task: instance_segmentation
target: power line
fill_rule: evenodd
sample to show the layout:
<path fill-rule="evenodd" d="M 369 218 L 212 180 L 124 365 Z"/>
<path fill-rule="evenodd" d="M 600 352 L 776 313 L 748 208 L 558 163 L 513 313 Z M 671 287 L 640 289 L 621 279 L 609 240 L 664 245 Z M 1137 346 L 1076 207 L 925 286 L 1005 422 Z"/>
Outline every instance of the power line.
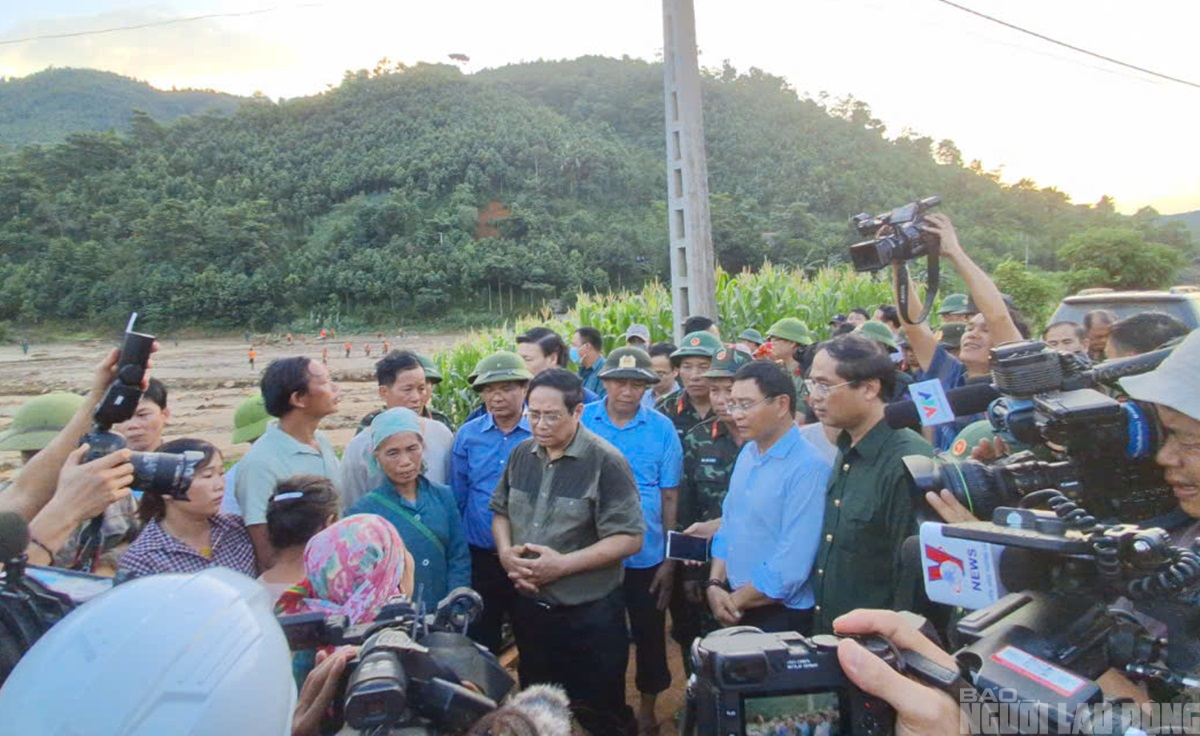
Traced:
<path fill-rule="evenodd" d="M 313 7 L 320 7 L 326 3 L 305 3 L 288 6 L 275 6 L 268 8 L 238 12 L 216 13 L 155 21 L 132 25 L 118 26 L 109 28 L 65 33 L 32 36 L 6 40 L 0 40 L 0 46 L 36 41 L 69 38 L 151 28 L 210 19 L 232 17 L 244 17 L 270 13 L 287 9 Z"/>
<path fill-rule="evenodd" d="M 1064 42 L 991 16 L 948 0 L 936 0 L 938 2 L 1016 31 L 1065 48 L 1120 66 L 1159 78 L 1200 89 L 1200 84 L 1154 71 L 1143 67 L 1138 66 Z"/>

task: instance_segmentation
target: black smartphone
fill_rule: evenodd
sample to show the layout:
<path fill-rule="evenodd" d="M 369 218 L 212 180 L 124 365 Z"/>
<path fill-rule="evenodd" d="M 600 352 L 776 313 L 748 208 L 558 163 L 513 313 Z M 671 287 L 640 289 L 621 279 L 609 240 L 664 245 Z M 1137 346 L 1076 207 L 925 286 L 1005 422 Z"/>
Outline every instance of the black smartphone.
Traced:
<path fill-rule="evenodd" d="M 710 559 L 709 550 L 709 540 L 702 537 L 692 536 L 669 530 L 667 538 L 667 548 L 666 557 L 670 559 L 700 562 L 706 562 Z"/>

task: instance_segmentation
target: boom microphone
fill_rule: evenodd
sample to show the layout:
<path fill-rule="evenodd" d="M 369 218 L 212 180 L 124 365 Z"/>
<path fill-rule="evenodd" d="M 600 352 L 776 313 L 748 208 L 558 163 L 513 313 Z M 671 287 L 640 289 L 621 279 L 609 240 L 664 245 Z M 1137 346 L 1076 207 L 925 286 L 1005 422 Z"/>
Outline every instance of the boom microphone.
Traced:
<path fill-rule="evenodd" d="M 990 403 L 1001 396 L 995 387 L 988 383 L 979 382 L 966 385 L 946 392 L 946 397 L 950 407 L 956 417 L 971 415 L 986 411 Z M 905 428 L 918 428 L 922 425 L 916 404 L 910 400 L 905 400 L 886 405 L 885 420 L 889 427 L 896 429 Z"/>

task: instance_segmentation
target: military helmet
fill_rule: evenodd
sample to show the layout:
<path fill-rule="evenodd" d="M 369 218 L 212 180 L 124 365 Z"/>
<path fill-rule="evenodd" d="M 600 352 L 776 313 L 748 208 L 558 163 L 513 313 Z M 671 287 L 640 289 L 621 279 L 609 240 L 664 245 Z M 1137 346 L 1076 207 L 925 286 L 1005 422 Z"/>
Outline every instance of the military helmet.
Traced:
<path fill-rule="evenodd" d="M 232 438 L 232 443 L 237 444 L 254 440 L 263 434 L 271 418 L 265 408 L 264 400 L 261 391 L 255 391 L 238 405 L 234 415 L 234 430 Z"/>
<path fill-rule="evenodd" d="M 947 323 L 942 326 L 937 336 L 939 341 L 946 347 L 956 349 L 960 347 L 962 337 L 968 327 L 967 323 Z"/>
<path fill-rule="evenodd" d="M 861 325 L 858 329 L 863 335 L 886 347 L 890 351 L 894 351 L 898 349 L 897 343 L 891 329 L 881 322 L 871 320 Z"/>
<path fill-rule="evenodd" d="M 505 382 L 526 382 L 532 380 L 533 375 L 527 368 L 523 359 L 515 353 L 506 351 L 500 351 L 484 357 L 476 364 L 471 385 L 476 391 L 481 391 L 484 385 Z"/>
<path fill-rule="evenodd" d="M 626 346 L 614 350 L 606 357 L 605 367 L 596 375 L 601 379 L 628 379 L 644 381 L 650 384 L 658 383 L 659 379 L 658 375 L 653 371 L 651 358 L 644 349 L 633 346 Z"/>
<path fill-rule="evenodd" d="M 768 329 L 767 334 L 769 338 L 776 337 L 803 345 L 810 345 L 814 341 L 807 325 L 796 317 L 786 317 L 777 321 Z"/>
<path fill-rule="evenodd" d="M 734 348 L 723 348 L 715 354 L 711 368 L 702 376 L 706 378 L 733 378 L 739 368 L 752 361 L 751 356 L 741 350 Z"/>
<path fill-rule="evenodd" d="M 939 314 L 970 314 L 971 310 L 968 307 L 968 297 L 964 294 L 949 294 L 944 297 L 939 308 Z"/>
<path fill-rule="evenodd" d="M 443 381 L 443 376 L 438 370 L 435 363 L 430 357 L 420 353 L 413 353 L 424 369 L 426 380 L 435 383 L 439 383 Z"/>
<path fill-rule="evenodd" d="M 717 337 L 706 331 L 697 331 L 685 335 L 680 345 L 670 356 L 671 363 L 677 367 L 684 357 L 701 357 L 712 358 L 723 346 Z"/>
<path fill-rule="evenodd" d="M 28 400 L 18 408 L 8 429 L 0 433 L 0 451 L 40 451 L 66 426 L 84 401 L 84 397 L 68 392 L 51 392 Z"/>

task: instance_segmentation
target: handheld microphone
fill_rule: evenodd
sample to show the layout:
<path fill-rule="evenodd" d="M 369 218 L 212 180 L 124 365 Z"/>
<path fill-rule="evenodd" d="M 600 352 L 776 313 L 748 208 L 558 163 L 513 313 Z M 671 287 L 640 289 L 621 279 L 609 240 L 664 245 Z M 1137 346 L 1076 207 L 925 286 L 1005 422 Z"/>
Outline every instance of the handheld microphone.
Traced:
<path fill-rule="evenodd" d="M 952 410 L 956 417 L 971 415 L 986 411 L 990 403 L 1002 395 L 995 387 L 987 383 L 972 383 L 946 392 L 946 397 Z M 907 428 L 921 428 L 921 421 L 916 404 L 911 399 L 888 404 L 885 408 L 885 420 L 892 429 Z"/>
<path fill-rule="evenodd" d="M 1051 556 L 1042 551 L 948 536 L 943 533 L 943 523 L 923 522 L 920 528 L 920 536 L 907 538 L 901 549 L 908 565 L 915 558 L 920 566 L 926 595 L 934 602 L 975 610 L 988 607 L 1010 592 L 1044 589 L 1050 570 Z"/>

